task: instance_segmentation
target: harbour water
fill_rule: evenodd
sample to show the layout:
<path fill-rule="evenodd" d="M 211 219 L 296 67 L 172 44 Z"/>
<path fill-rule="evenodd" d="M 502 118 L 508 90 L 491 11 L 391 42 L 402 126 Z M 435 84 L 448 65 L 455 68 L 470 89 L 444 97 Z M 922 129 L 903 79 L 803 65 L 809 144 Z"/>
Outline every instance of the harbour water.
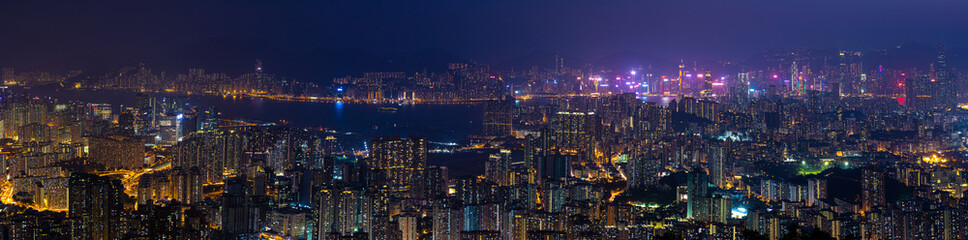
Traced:
<path fill-rule="evenodd" d="M 344 147 L 356 148 L 362 146 L 362 142 L 377 136 L 401 136 L 416 135 L 423 136 L 434 142 L 454 143 L 463 141 L 470 135 L 479 133 L 481 127 L 482 107 L 478 104 L 449 105 L 431 104 L 404 105 L 393 106 L 390 112 L 385 105 L 342 103 L 286 102 L 261 98 L 202 95 L 180 95 L 164 93 L 155 93 L 151 95 L 171 97 L 184 97 L 191 106 L 205 107 L 214 106 L 221 114 L 221 118 L 254 120 L 265 123 L 277 123 L 284 121 L 295 127 L 304 128 L 324 128 L 341 132 Z M 29 89 L 11 88 L 15 93 L 25 93 L 39 97 L 50 97 L 63 101 L 78 101 L 94 103 L 108 103 L 113 105 L 114 111 L 119 111 L 121 106 L 135 106 L 138 101 L 138 93 L 122 90 L 65 89 L 50 87 L 37 87 Z"/>

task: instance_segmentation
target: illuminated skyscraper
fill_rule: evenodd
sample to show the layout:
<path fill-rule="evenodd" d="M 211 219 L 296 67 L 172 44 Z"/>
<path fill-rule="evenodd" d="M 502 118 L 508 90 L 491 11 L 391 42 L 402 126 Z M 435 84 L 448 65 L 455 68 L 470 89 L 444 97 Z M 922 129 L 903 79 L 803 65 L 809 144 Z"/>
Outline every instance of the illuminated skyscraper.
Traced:
<path fill-rule="evenodd" d="M 402 138 L 398 137 L 377 137 L 371 143 L 369 167 L 379 171 L 390 187 L 396 190 L 409 190 L 415 182 L 415 180 L 419 180 L 420 173 L 425 168 L 427 160 L 427 143 L 426 139 L 419 137 Z"/>
<path fill-rule="evenodd" d="M 588 160 L 593 159 L 595 147 L 595 135 L 599 126 L 601 125 L 600 120 L 595 112 L 562 111 L 557 113 L 551 129 L 553 131 L 551 136 L 541 136 L 549 140 L 554 146 L 558 153 L 569 155 L 579 155 Z"/>
<path fill-rule="evenodd" d="M 447 200 L 441 200 L 433 203 L 432 206 L 432 216 L 433 222 L 432 226 L 433 230 L 433 235 L 432 239 L 437 240 L 455 240 L 460 239 L 459 236 L 463 219 L 462 208 L 457 204 L 452 203 Z"/>
<path fill-rule="evenodd" d="M 676 81 L 674 88 L 676 89 L 672 92 L 676 95 L 680 95 L 683 94 L 682 85 L 683 78 L 684 78 L 687 71 L 684 64 L 682 58 L 678 67 L 678 78 L 674 80 Z"/>
<path fill-rule="evenodd" d="M 936 95 L 939 94 L 934 87 L 937 85 L 936 81 L 932 81 L 930 76 L 922 74 L 906 79 L 905 84 L 905 96 L 906 98 L 905 103 L 908 108 L 912 110 L 921 111 L 932 109 L 936 106 L 937 99 Z"/>
<path fill-rule="evenodd" d="M 257 223 L 253 217 L 255 214 L 247 195 L 250 191 L 245 179 L 241 177 L 234 177 L 226 180 L 224 187 L 224 192 L 221 197 L 222 205 L 220 209 L 222 232 L 226 238 L 234 237 L 243 234 L 250 233 L 256 230 Z"/>
<path fill-rule="evenodd" d="M 508 136 L 512 134 L 512 124 L 514 117 L 515 101 L 513 97 L 509 96 L 505 96 L 503 99 L 499 100 L 488 101 L 484 106 L 483 119 L 482 125 L 483 129 L 482 135 L 489 136 Z"/>
<path fill-rule="evenodd" d="M 558 180 L 569 177 L 571 176 L 572 164 L 574 156 L 570 155 L 553 154 L 538 157 L 538 173 L 545 179 L 549 179 Z"/>
<path fill-rule="evenodd" d="M 430 199 L 438 199 L 446 197 L 448 188 L 447 183 L 448 179 L 448 168 L 445 166 L 429 166 L 423 172 L 423 185 L 422 185 L 424 197 Z"/>
<path fill-rule="evenodd" d="M 113 135 L 109 136 L 104 136 L 90 137 L 90 161 L 101 164 L 107 169 L 135 169 L 143 166 L 145 149 L 143 140 L 138 138 L 120 135 Z"/>
<path fill-rule="evenodd" d="M 872 169 L 864 169 L 862 175 L 862 193 L 861 210 L 865 212 L 869 211 L 875 207 L 881 206 L 885 206 L 886 202 L 885 177 L 883 173 Z"/>
<path fill-rule="evenodd" d="M 806 202 L 807 206 L 812 206 L 815 204 L 819 203 L 820 200 L 827 198 L 827 180 L 822 178 L 812 178 L 808 180 L 807 187 L 807 191 Z"/>
<path fill-rule="evenodd" d="M 401 235 L 400 240 L 418 240 L 417 223 L 419 216 L 414 212 L 408 212 L 397 216 L 397 220 L 399 228 Z"/>
<path fill-rule="evenodd" d="M 564 74 L 565 69 L 564 68 L 564 61 L 562 57 L 558 55 L 554 55 L 555 65 L 555 70 L 554 74 L 556 75 L 560 75 Z"/>
<path fill-rule="evenodd" d="M 314 210 L 316 219 L 315 233 L 318 239 L 343 239 L 340 237 L 353 235 L 359 233 L 369 233 L 373 215 L 373 201 L 361 188 L 343 187 L 332 188 L 324 187 L 315 193 L 316 208 Z"/>
<path fill-rule="evenodd" d="M 0 81 L 5 82 L 15 82 L 16 80 L 16 72 L 14 68 L 4 68 L 0 69 Z"/>
<path fill-rule="evenodd" d="M 718 103 L 714 101 L 689 97 L 685 97 L 678 101 L 673 101 L 669 103 L 670 108 L 674 108 L 678 112 L 688 113 L 715 122 L 719 121 Z"/>
<path fill-rule="evenodd" d="M 69 178 L 69 217 L 75 220 L 72 227 L 73 239 L 120 239 L 123 234 L 122 227 L 122 213 L 124 209 L 124 199 L 128 197 L 123 192 L 124 187 L 119 180 L 112 180 L 92 174 L 76 173 Z"/>
<path fill-rule="evenodd" d="M 320 239 L 322 240 L 335 238 L 330 234 L 335 231 L 337 210 L 335 205 L 336 199 L 338 196 L 337 190 L 328 186 L 324 186 L 314 193 L 314 200 L 315 206 L 313 210 L 316 217 L 315 219 L 314 234 L 316 234 L 316 239 Z"/>
<path fill-rule="evenodd" d="M 686 210 L 686 217 L 689 219 L 693 219 L 702 218 L 708 211 L 709 206 L 708 181 L 708 176 L 702 172 L 691 172 L 687 174 L 686 199 L 687 203 Z"/>
<path fill-rule="evenodd" d="M 936 77 L 936 86 L 935 90 L 937 93 L 937 103 L 936 108 L 944 109 L 956 107 L 957 103 L 957 83 L 948 70 L 946 56 L 945 48 L 943 44 L 939 44 L 939 52 L 937 57 L 937 61 L 934 66 Z"/>
<path fill-rule="evenodd" d="M 509 180 L 510 175 L 511 151 L 507 149 L 503 149 L 497 154 L 491 154 L 489 158 L 485 163 L 485 177 L 487 180 L 502 186 L 507 186 L 511 184 Z"/>
<path fill-rule="evenodd" d="M 701 96 L 704 98 L 711 98 L 713 95 L 713 81 L 711 75 L 709 71 L 706 71 L 705 76 L 704 74 L 703 80 L 704 86 L 703 84 L 703 89 L 701 92 Z"/>
<path fill-rule="evenodd" d="M 726 188 L 727 183 L 728 165 L 726 155 L 725 148 L 715 142 L 709 143 L 706 155 L 707 159 L 710 183 L 721 188 Z"/>
<path fill-rule="evenodd" d="M 752 89 L 750 89 L 750 73 L 738 73 L 736 79 L 730 86 L 730 92 L 729 96 L 731 104 L 734 106 L 741 107 L 747 105 L 749 98 L 750 93 Z"/>
<path fill-rule="evenodd" d="M 629 162 L 628 167 L 624 172 L 627 179 L 627 184 L 630 188 L 645 187 L 653 185 L 657 183 L 659 179 L 659 174 L 662 169 L 662 165 L 660 159 L 643 156 L 633 158 Z"/>
<path fill-rule="evenodd" d="M 798 68 L 797 62 L 795 60 L 792 64 L 791 68 L 790 91 L 790 96 L 800 96 L 804 94 L 805 87 L 803 79 Z"/>

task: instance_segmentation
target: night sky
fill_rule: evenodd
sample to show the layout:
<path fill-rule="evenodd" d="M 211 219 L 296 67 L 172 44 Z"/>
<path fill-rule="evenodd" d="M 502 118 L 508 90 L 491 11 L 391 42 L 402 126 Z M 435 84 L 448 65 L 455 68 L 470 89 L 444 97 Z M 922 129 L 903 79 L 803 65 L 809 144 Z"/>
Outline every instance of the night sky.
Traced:
<path fill-rule="evenodd" d="M 304 2 L 282 1 L 43 1 L 7 1 L 0 6 L 0 65 L 19 67 L 37 66 L 54 62 L 64 64 L 134 58 L 156 54 L 209 38 L 231 38 L 260 40 L 292 52 L 308 51 L 314 49 L 356 49 L 376 54 L 384 54 L 436 48 L 461 56 L 486 62 L 506 60 L 538 50 L 585 58 L 595 58 L 625 51 L 675 58 L 742 58 L 771 48 L 832 47 L 864 50 L 889 47 L 908 41 L 932 43 L 943 41 L 952 48 L 968 48 L 968 0 L 903 0 L 820 0 L 798 1 L 768 0 L 603 1 L 517 0 L 458 1 L 321 1 Z"/>

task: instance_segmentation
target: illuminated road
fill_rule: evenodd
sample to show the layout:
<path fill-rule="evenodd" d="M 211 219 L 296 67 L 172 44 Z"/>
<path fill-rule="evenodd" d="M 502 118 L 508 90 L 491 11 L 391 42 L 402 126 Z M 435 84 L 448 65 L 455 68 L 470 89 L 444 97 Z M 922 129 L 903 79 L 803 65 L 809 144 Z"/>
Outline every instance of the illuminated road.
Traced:
<path fill-rule="evenodd" d="M 15 203 L 12 198 L 13 194 L 13 189 L 12 182 L 10 181 L 4 181 L 0 187 L 0 201 L 4 204 L 13 204 Z"/>
<path fill-rule="evenodd" d="M 170 169 L 171 167 L 170 161 L 137 171 L 129 170 L 116 170 L 99 172 L 95 173 L 101 176 L 116 176 L 120 175 L 122 176 L 121 180 L 123 185 L 125 188 L 125 193 L 131 196 L 137 196 L 137 185 L 139 181 L 141 175 L 155 171 L 162 170 Z"/>

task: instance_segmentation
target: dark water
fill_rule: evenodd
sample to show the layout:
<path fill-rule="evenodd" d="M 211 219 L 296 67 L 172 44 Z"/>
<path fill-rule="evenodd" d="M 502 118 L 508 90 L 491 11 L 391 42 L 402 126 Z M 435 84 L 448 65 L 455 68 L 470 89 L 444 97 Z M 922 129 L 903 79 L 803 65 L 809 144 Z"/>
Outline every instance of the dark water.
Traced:
<path fill-rule="evenodd" d="M 191 105 L 201 107 L 214 106 L 218 112 L 222 112 L 222 118 L 255 120 L 263 122 L 277 122 L 284 120 L 297 127 L 320 127 L 350 133 L 339 138 L 344 139 L 344 146 L 354 148 L 362 146 L 362 142 L 377 136 L 393 136 L 422 135 L 435 142 L 459 142 L 465 140 L 468 135 L 476 134 L 480 131 L 482 112 L 482 105 L 429 105 L 425 104 L 397 106 L 397 111 L 393 113 L 382 112 L 378 109 L 383 105 L 338 103 L 283 102 L 259 98 L 188 95 L 155 94 L 162 96 L 176 96 L 185 97 Z M 118 90 L 65 90 L 53 88 L 33 88 L 29 89 L 13 88 L 14 93 L 26 93 L 40 97 L 51 97 L 63 101 L 69 100 L 96 103 L 109 103 L 115 105 L 115 111 L 119 110 L 119 105 L 132 106 L 137 103 L 137 93 Z M 352 143 L 345 142 L 350 139 Z"/>

